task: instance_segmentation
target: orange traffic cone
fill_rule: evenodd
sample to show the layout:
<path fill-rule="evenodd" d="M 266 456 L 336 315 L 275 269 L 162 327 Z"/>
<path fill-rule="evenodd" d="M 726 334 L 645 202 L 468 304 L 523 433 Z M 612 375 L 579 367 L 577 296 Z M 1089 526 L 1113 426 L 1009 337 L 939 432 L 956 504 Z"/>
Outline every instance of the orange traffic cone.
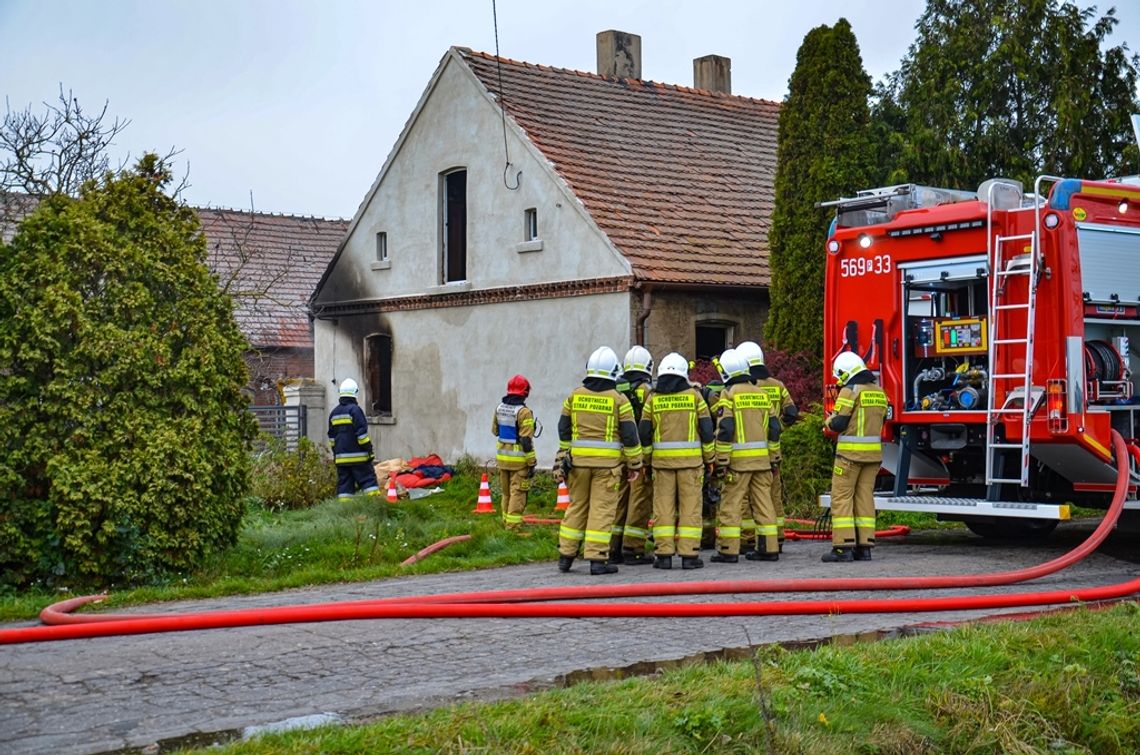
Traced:
<path fill-rule="evenodd" d="M 559 483 L 557 494 L 557 500 L 555 508 L 556 511 L 563 511 L 567 509 L 570 503 L 569 493 L 565 481 Z"/>
<path fill-rule="evenodd" d="M 387 503 L 394 503 L 398 502 L 398 491 L 396 485 L 394 472 L 389 474 L 387 493 Z"/>
<path fill-rule="evenodd" d="M 473 512 L 478 514 L 495 513 L 491 492 L 489 487 L 487 474 L 483 473 L 480 485 L 477 505 Z"/>

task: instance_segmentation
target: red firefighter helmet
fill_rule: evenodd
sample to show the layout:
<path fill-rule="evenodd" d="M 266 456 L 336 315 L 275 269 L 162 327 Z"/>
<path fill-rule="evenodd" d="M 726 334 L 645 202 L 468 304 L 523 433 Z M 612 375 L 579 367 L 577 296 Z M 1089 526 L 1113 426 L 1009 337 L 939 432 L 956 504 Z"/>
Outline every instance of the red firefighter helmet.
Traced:
<path fill-rule="evenodd" d="M 507 382 L 507 394 L 521 396 L 525 398 L 529 395 L 531 388 L 529 381 L 523 375 L 515 375 Z"/>

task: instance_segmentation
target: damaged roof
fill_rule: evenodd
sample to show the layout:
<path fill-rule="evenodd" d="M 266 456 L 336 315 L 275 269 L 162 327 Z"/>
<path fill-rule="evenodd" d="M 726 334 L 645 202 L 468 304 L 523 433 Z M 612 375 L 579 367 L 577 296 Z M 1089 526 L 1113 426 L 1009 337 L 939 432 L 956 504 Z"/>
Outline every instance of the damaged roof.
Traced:
<path fill-rule="evenodd" d="M 278 347 L 312 348 L 313 342 L 307 308 L 308 300 L 347 231 L 350 221 L 208 208 L 196 208 L 208 246 L 207 264 L 219 280 L 219 285 L 235 297 L 235 320 L 255 348 Z"/>
<path fill-rule="evenodd" d="M 636 279 L 667 284 L 768 286 L 768 236 L 773 206 L 779 103 L 648 81 L 614 78 L 516 61 L 457 47 L 453 48 L 576 194 L 601 230 L 630 262 Z M 503 82 L 500 96 L 499 63 Z"/>

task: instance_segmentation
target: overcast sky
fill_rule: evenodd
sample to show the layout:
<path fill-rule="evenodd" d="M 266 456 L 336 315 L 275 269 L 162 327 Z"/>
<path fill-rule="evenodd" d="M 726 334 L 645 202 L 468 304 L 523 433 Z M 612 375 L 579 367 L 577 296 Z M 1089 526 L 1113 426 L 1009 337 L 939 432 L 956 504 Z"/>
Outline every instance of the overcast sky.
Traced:
<path fill-rule="evenodd" d="M 496 39 L 491 0 L 322 0 L 0 0 L 0 93 L 14 111 L 55 98 L 61 83 L 89 110 L 109 102 L 109 113 L 132 121 L 118 141 L 116 156 L 180 148 L 179 170 L 189 167 L 188 201 L 196 205 L 248 209 L 252 205 L 259 211 L 351 218 L 377 174 L 445 51 L 453 44 L 493 53 Z M 692 85 L 692 59 L 711 53 L 731 57 L 733 93 L 778 101 L 784 97 L 800 43 L 810 28 L 846 17 L 854 28 L 868 73 L 876 80 L 895 69 L 912 41 L 914 24 L 925 4 L 923 0 L 688 0 L 497 0 L 499 50 L 504 57 L 565 68 L 595 71 L 595 33 L 614 28 L 642 36 L 642 77 L 662 82 Z M 1140 1 L 1117 0 L 1118 27 L 1111 40 L 1140 50 Z"/>

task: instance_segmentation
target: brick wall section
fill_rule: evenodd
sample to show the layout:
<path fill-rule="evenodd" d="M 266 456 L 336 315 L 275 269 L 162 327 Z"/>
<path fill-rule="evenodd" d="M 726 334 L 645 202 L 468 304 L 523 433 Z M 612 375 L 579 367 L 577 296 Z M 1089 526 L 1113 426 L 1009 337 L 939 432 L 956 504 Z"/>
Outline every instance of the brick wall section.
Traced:
<path fill-rule="evenodd" d="M 696 343 L 695 329 L 699 320 L 710 319 L 734 322 L 733 343 L 750 340 L 763 344 L 762 335 L 769 306 L 767 289 L 746 293 L 718 292 L 657 291 L 653 292 L 651 314 L 645 323 L 646 345 L 657 364 L 665 354 L 675 351 L 689 359 L 693 359 Z M 642 300 L 640 294 L 631 296 L 631 322 L 636 323 L 636 318 L 641 312 Z M 631 343 L 635 341 L 635 332 L 631 330 Z"/>
<path fill-rule="evenodd" d="M 250 351 L 245 354 L 245 361 L 250 374 L 250 381 L 248 386 L 252 393 L 252 403 L 259 405 L 279 405 L 283 402 L 277 385 L 288 379 L 310 377 L 314 376 L 314 350 L 310 348 L 300 348 L 263 349 L 259 351 Z"/>

